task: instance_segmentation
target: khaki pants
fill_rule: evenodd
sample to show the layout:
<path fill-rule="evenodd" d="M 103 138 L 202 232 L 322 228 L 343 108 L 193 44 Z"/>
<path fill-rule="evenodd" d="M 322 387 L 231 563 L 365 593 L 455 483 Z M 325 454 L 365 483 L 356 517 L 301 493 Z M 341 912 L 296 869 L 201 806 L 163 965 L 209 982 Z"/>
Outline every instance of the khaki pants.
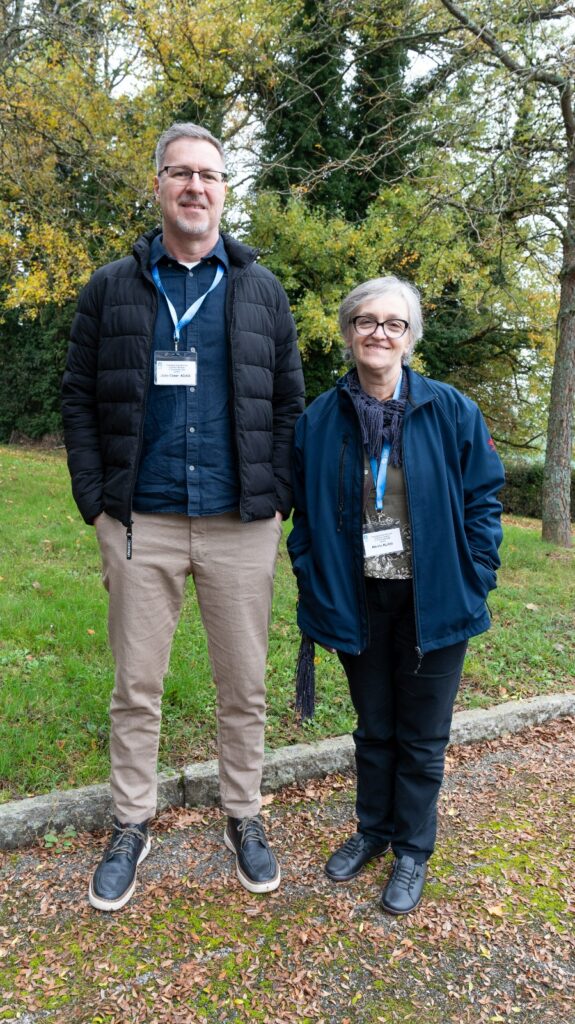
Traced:
<path fill-rule="evenodd" d="M 207 634 L 209 655 L 217 692 L 217 716 L 220 793 L 223 812 L 237 818 L 257 814 L 261 806 L 260 789 L 264 747 L 265 700 L 265 669 L 275 563 L 282 527 L 274 518 L 242 524 L 237 513 L 206 517 L 134 514 L 132 559 L 126 559 L 126 527 L 104 513 L 95 524 L 103 562 L 103 582 L 109 594 L 109 638 L 116 665 L 115 685 L 111 701 L 111 784 L 115 813 L 121 822 L 142 822 L 155 815 L 157 792 L 156 777 L 163 683 L 168 666 L 172 640 L 182 606 L 187 576 L 193 576 L 203 624 Z"/>

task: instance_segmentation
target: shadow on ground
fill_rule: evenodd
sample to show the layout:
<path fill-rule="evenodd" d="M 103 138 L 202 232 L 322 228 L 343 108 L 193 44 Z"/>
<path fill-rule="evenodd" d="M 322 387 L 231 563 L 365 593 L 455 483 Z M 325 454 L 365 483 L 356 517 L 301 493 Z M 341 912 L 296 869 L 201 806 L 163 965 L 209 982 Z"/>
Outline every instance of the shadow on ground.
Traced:
<path fill-rule="evenodd" d="M 277 793 L 265 806 L 266 824 L 283 869 L 282 888 L 268 896 L 251 896 L 236 881 L 233 856 L 222 846 L 223 819 L 216 810 L 169 812 L 156 823 L 152 852 L 142 868 L 133 903 L 115 916 L 94 911 L 86 905 L 87 882 L 106 836 L 61 837 L 53 847 L 0 855 L 0 1020 L 25 1024 L 199 1024 L 203 1022 L 366 1024 L 515 1022 L 519 1024 L 568 1024 L 575 1020 L 575 941 L 573 934 L 575 860 L 573 822 L 575 807 L 575 722 L 567 719 L 500 740 L 451 750 L 441 804 L 440 836 L 423 904 L 403 920 L 390 918 L 379 910 L 379 896 L 389 870 L 389 856 L 371 865 L 353 883 L 334 887 L 321 870 L 328 853 L 354 829 L 353 779 L 338 777 Z"/>

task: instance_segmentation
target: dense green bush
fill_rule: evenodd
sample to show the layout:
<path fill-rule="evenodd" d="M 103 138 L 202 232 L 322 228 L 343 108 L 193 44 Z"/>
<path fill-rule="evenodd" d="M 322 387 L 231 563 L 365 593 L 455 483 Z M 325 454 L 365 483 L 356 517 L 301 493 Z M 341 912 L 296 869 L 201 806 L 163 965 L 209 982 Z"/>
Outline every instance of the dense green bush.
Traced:
<path fill-rule="evenodd" d="M 500 493 L 500 498 L 503 504 L 504 512 L 513 515 L 541 518 L 542 508 L 543 461 L 511 459 L 505 461 L 506 484 Z M 572 519 L 575 512 L 575 471 L 571 472 L 571 499 Z"/>
<path fill-rule="evenodd" d="M 74 306 L 70 303 L 67 307 L 45 306 L 35 320 L 22 320 L 16 312 L 5 315 L 0 325 L 0 442 L 7 442 L 14 433 L 36 439 L 48 434 L 58 434 L 62 428 L 60 412 L 60 383 L 64 367 L 70 327 Z"/>

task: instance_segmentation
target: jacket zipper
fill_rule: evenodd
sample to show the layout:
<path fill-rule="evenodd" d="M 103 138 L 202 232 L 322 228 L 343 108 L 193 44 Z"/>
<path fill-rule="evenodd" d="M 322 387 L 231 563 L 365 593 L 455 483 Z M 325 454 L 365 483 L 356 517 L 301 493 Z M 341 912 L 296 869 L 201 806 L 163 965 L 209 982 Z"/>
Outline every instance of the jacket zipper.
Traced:
<path fill-rule="evenodd" d="M 419 612 L 417 596 L 416 570 L 415 547 L 413 541 L 413 529 L 412 532 L 412 581 L 414 597 L 414 613 L 417 643 L 415 649 L 418 660 L 415 671 L 415 675 L 419 672 L 424 654 L 421 648 L 421 632 L 419 620 Z M 404 478 L 405 482 L 409 522 L 412 523 L 412 508 L 410 486 L 408 470 L 408 460 L 406 459 L 405 440 L 405 431 L 408 416 L 404 414 L 404 431 L 402 447 Z"/>
<path fill-rule="evenodd" d="M 228 297 L 225 306 L 225 325 L 227 333 L 227 339 L 230 362 L 230 370 L 229 375 L 231 387 L 230 400 L 230 413 L 233 431 L 233 438 L 236 452 L 238 467 L 238 477 L 240 492 L 239 504 L 240 520 L 242 508 L 243 496 L 241 475 L 239 469 L 241 462 L 239 445 L 237 435 L 237 425 L 235 411 L 235 365 L 233 347 L 232 343 L 235 307 L 235 297 L 238 279 L 257 259 L 257 254 L 245 264 L 239 267 L 234 274 L 231 262 L 230 267 L 228 286 Z M 229 309 L 229 321 L 226 315 Z"/>
<path fill-rule="evenodd" d="M 350 439 L 348 435 L 344 435 L 342 442 L 342 448 L 340 457 L 339 476 L 339 503 L 338 507 L 339 515 L 337 533 L 342 529 L 343 500 L 343 476 L 344 460 L 346 449 Z M 368 607 L 365 580 L 365 576 L 361 570 L 358 587 L 363 601 L 363 608 L 367 625 L 367 634 L 366 647 L 369 642 L 370 630 L 369 612 Z M 359 504 L 359 530 L 361 541 L 362 552 L 363 550 L 363 490 L 362 492 L 362 499 Z M 344 389 L 343 393 L 347 398 L 353 411 L 358 430 L 359 430 L 359 419 L 357 412 L 349 394 Z M 357 655 L 361 654 L 364 648 L 360 648 L 354 653 Z"/>
<path fill-rule="evenodd" d="M 340 454 L 338 480 L 338 516 L 337 533 L 341 532 L 343 525 L 344 497 L 344 467 L 347 448 L 349 441 L 349 437 L 345 434 L 342 441 L 342 446 Z"/>

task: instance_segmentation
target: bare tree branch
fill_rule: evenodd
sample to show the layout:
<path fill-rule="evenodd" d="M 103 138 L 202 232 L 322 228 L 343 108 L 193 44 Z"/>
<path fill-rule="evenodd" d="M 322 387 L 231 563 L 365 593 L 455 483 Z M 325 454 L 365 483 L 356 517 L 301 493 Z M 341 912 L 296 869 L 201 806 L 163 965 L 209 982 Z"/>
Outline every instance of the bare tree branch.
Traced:
<path fill-rule="evenodd" d="M 520 77 L 525 81 L 535 81 L 554 86 L 563 91 L 569 83 L 567 79 L 552 72 L 546 71 L 543 66 L 533 67 L 524 67 L 507 52 L 493 33 L 486 26 L 482 26 L 469 17 L 451 0 L 439 0 L 442 4 L 463 27 L 486 45 L 497 57 L 504 66 L 515 75 Z"/>

